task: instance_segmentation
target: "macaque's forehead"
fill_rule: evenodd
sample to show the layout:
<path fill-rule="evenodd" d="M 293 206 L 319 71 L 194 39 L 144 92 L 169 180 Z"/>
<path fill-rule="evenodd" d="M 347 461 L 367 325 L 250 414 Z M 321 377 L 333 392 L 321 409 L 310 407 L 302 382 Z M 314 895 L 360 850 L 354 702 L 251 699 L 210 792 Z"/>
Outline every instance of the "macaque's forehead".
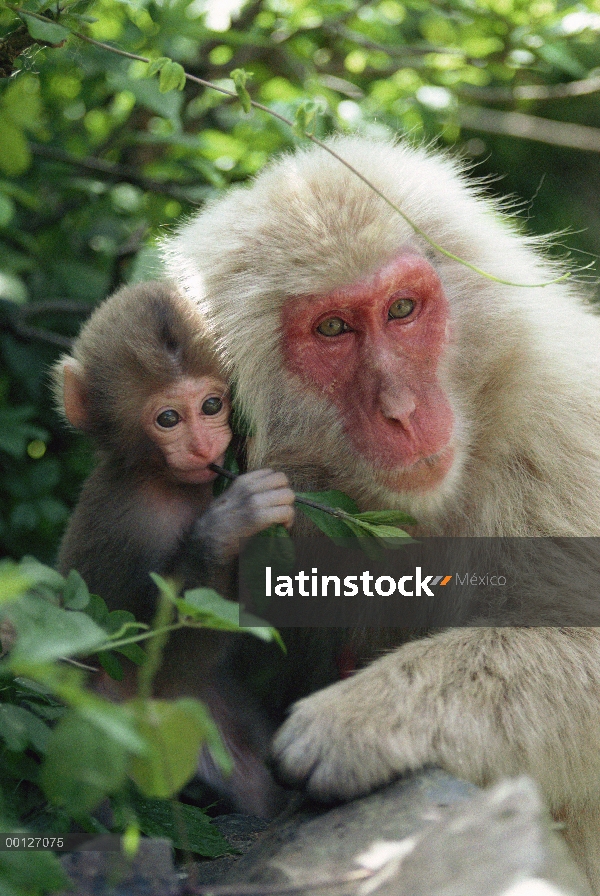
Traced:
<path fill-rule="evenodd" d="M 280 291 L 284 283 L 286 295 L 325 292 L 357 282 L 372 274 L 396 255 L 402 246 L 414 241 L 414 233 L 402 218 L 368 187 L 337 163 L 329 179 L 318 171 L 305 172 L 292 165 L 284 165 L 279 173 L 275 170 L 254 198 L 265 213 L 254 232 L 250 231 L 247 259 L 251 265 L 254 258 L 269 259 L 268 265 L 262 265 L 256 273 L 267 289 L 271 286 Z"/>

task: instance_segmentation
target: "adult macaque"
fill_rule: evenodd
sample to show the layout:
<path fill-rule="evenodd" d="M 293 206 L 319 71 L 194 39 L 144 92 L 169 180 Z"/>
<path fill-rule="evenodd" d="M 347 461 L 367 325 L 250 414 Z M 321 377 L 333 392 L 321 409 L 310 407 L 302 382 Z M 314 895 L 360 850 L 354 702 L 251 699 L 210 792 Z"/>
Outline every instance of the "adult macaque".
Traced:
<path fill-rule="evenodd" d="M 250 466 L 272 465 L 287 472 L 294 487 L 339 487 L 368 508 L 400 507 L 419 519 L 419 535 L 486 536 L 600 536 L 600 322 L 567 282 L 533 288 L 496 282 L 435 250 L 361 180 L 323 150 L 311 148 L 280 160 L 259 176 L 249 189 L 237 188 L 186 225 L 166 246 L 173 270 L 200 305 L 225 351 L 243 408 L 256 428 Z M 552 810 L 566 821 L 568 839 L 600 893 L 600 631 L 592 629 L 475 628 L 448 631 L 403 646 L 352 676 L 298 703 L 276 738 L 273 751 L 282 774 L 320 799 L 349 798 L 366 792 L 408 770 L 434 763 L 482 785 L 500 776 L 528 772 L 538 781 Z M 558 273 L 448 158 L 390 142 L 353 137 L 336 139 L 331 145 L 441 247 L 498 279 L 521 284 L 542 284 Z M 556 585 L 551 581 L 543 591 L 551 602 Z"/>
<path fill-rule="evenodd" d="M 232 560 L 237 556 L 239 541 L 276 523 L 292 524 L 294 496 L 283 474 L 264 469 L 243 475 L 218 499 L 212 499 L 212 484 L 217 475 L 207 468 L 213 462 L 221 464 L 232 437 L 229 421 L 230 406 L 227 386 L 199 311 L 173 284 L 153 282 L 119 290 L 96 310 L 76 340 L 71 357 L 63 357 L 54 368 L 56 391 L 68 422 L 91 435 L 98 449 L 100 462 L 86 482 L 60 548 L 58 566 L 62 574 L 77 568 L 92 592 L 99 594 L 111 608 L 132 610 L 138 620 L 150 622 L 155 610 L 156 588 L 148 574 L 152 571 L 177 577 L 186 588 L 208 584 L 226 591 L 231 589 Z M 268 799 L 266 774 L 251 749 L 252 732 L 237 721 L 224 693 L 233 689 L 215 671 L 231 639 L 226 635 L 208 632 L 184 631 L 171 638 L 155 685 L 159 695 L 193 694 L 207 699 L 239 764 L 230 787 L 245 808 L 260 812 Z"/>

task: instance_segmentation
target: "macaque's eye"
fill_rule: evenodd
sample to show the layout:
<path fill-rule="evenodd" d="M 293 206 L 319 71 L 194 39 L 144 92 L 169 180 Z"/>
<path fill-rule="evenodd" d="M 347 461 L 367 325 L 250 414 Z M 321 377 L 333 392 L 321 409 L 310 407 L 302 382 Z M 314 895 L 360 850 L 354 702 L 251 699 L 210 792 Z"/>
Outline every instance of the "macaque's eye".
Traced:
<path fill-rule="evenodd" d="M 220 412 L 223 407 L 223 402 L 221 398 L 215 397 L 210 397 L 205 400 L 202 405 L 202 411 L 204 415 L 210 416 L 215 415 Z"/>
<path fill-rule="evenodd" d="M 181 418 L 178 412 L 173 409 L 168 409 L 161 412 L 156 418 L 156 422 L 159 427 L 167 429 L 175 426 L 179 423 Z"/>
<path fill-rule="evenodd" d="M 408 317 L 411 314 L 415 307 L 415 302 L 408 298 L 400 298 L 392 303 L 388 312 L 388 319 L 399 319 Z"/>
<path fill-rule="evenodd" d="M 329 337 L 334 337 L 350 330 L 349 326 L 340 317 L 333 317 L 324 320 L 318 325 L 317 330 L 320 334 Z"/>

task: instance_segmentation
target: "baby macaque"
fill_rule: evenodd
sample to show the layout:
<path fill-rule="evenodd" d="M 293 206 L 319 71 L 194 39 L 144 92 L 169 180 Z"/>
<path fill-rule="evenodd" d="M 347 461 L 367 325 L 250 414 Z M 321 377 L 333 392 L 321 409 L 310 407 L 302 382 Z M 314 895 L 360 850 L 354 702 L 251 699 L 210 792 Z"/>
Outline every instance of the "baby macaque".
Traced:
<path fill-rule="evenodd" d="M 56 394 L 70 424 L 90 435 L 99 451 L 99 463 L 86 482 L 60 547 L 58 569 L 65 574 L 74 567 L 83 577 L 91 591 L 100 595 L 111 609 L 129 609 L 140 621 L 149 622 L 154 614 L 156 589 L 149 572 L 174 576 L 186 587 L 209 585 L 231 597 L 234 579 L 232 562 L 239 551 L 239 541 L 278 523 L 292 525 L 294 496 L 284 475 L 265 468 L 240 476 L 220 498 L 213 499 L 211 463 L 221 464 L 232 437 L 228 388 L 198 307 L 167 282 L 152 282 L 120 289 L 95 310 L 73 346 L 72 356 L 63 356 L 53 370 Z M 169 643 L 154 687 L 160 696 L 192 695 L 207 699 L 218 724 L 220 713 L 231 736 L 230 747 L 246 780 L 231 783 L 237 805 L 263 814 L 268 788 L 267 774 L 257 756 L 263 736 L 228 721 L 238 715 L 227 702 L 227 693 L 236 690 L 217 671 L 232 638 L 216 632 L 180 631 Z M 108 691 L 118 697 L 127 696 L 132 680 L 120 685 L 109 683 Z"/>

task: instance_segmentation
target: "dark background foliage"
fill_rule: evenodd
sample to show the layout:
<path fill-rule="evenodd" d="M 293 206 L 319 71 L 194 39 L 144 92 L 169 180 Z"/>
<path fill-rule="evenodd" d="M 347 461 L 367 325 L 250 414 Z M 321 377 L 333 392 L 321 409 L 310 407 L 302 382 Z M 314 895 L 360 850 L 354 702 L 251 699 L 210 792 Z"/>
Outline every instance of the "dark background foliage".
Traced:
<path fill-rule="evenodd" d="M 582 253 L 598 254 L 600 159 L 600 4 L 547 0 L 233 0 L 59 0 L 26 0 L 20 5 L 1 1 L 0 13 L 0 139 L 0 548 L 14 558 L 30 552 L 49 563 L 81 482 L 93 462 L 84 440 L 67 431 L 53 411 L 46 372 L 93 306 L 118 285 L 157 274 L 156 242 L 178 219 L 233 182 L 253 176 L 274 153 L 290 148 L 297 142 L 289 128 L 263 112 L 244 113 L 238 101 L 187 81 L 183 89 L 161 92 L 158 77 L 145 78 L 146 65 L 47 25 L 47 19 L 102 43 L 148 58 L 169 57 L 194 75 L 232 89 L 231 70 L 241 67 L 252 75 L 247 85 L 252 98 L 293 119 L 301 102 L 314 99 L 320 110 L 316 128 L 320 137 L 338 129 L 404 135 L 416 140 L 432 140 L 474 163 L 474 176 L 502 175 L 489 186 L 493 192 L 513 194 L 526 226 L 534 232 L 569 231 L 557 241 Z M 575 265 L 588 264 L 588 254 L 574 255 Z"/>

